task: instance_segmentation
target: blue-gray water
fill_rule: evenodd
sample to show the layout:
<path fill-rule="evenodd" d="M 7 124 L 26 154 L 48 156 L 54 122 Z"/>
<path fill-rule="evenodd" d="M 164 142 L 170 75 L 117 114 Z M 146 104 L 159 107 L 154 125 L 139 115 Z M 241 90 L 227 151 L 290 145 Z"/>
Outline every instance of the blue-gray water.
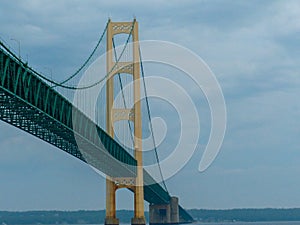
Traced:
<path fill-rule="evenodd" d="M 300 225 L 300 221 L 293 221 L 279 222 L 275 222 L 269 221 L 271 222 L 218 222 L 209 222 L 211 223 L 203 222 L 204 223 L 198 222 L 193 223 L 190 225 Z M 131 225 L 129 224 L 120 224 L 123 225 Z"/>
<path fill-rule="evenodd" d="M 194 225 L 300 225 L 300 221 L 296 221 L 290 222 L 291 221 L 287 221 L 285 222 L 228 222 L 212 223 L 203 223 L 197 222 L 199 223 L 194 223 Z"/>
<path fill-rule="evenodd" d="M 209 222 L 211 223 L 205 222 L 196 222 L 189 225 L 300 225 L 300 221 L 291 221 L 279 222 L 275 222 L 269 221 L 271 222 Z M 122 225 L 132 225 L 130 224 L 119 224 Z M 92 224 L 95 225 L 104 225 L 102 224 Z M 184 225 L 186 225 L 185 223 Z"/>
<path fill-rule="evenodd" d="M 300 225 L 300 221 L 293 221 L 279 222 L 275 222 L 269 221 L 271 222 L 209 222 L 211 223 L 203 222 L 196 222 L 189 225 Z M 130 224 L 119 224 L 122 225 L 132 225 Z M 95 225 L 104 225 L 102 224 L 92 224 Z M 183 225 L 187 225 L 189 224 L 185 224 Z"/>
<path fill-rule="evenodd" d="M 189 224 L 182 224 L 185 225 L 300 225 L 300 221 L 292 221 L 278 222 L 270 221 L 268 222 L 197 222 Z M 122 225 L 132 225 L 130 224 L 119 224 Z M 95 225 L 104 225 L 102 224 L 92 224 Z"/>

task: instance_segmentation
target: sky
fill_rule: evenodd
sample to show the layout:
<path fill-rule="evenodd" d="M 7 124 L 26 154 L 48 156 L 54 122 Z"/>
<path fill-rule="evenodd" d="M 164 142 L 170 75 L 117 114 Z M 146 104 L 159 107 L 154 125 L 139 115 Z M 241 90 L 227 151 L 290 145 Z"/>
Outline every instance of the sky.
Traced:
<path fill-rule="evenodd" d="M 57 80 L 62 80 L 78 68 L 90 53 L 102 32 L 109 17 L 116 21 L 131 21 L 134 16 L 138 19 L 140 40 L 162 40 L 176 43 L 191 50 L 202 58 L 214 73 L 223 91 L 227 110 L 227 130 L 219 155 L 209 168 L 203 172 L 198 172 L 198 165 L 207 142 L 210 127 L 208 107 L 200 90 L 191 90 L 190 93 L 199 107 L 199 115 L 203 124 L 197 149 L 189 162 L 177 173 L 166 181 L 170 194 L 179 196 L 180 203 L 186 208 L 225 209 L 231 208 L 300 207 L 300 162 L 300 119 L 300 87 L 300 2 L 296 0 L 268 1 L 207 0 L 167 1 L 160 0 L 148 1 L 95 1 L 63 0 L 59 1 L 41 0 L 1 0 L 0 5 L 0 17 L 1 21 L 0 38 L 18 54 L 18 40 L 20 44 L 20 54 L 32 67 Z M 105 180 L 85 164 L 50 145 L 1 121 L 0 126 L 0 178 L 1 182 L 0 201 L 0 210 L 52 210 L 105 209 Z M 122 209 L 133 209 L 133 193 L 122 189 L 117 192 L 117 208 Z M 160 102 L 153 101 L 152 114 L 158 115 L 173 111 L 160 106 Z M 172 145 L 178 135 L 171 132 L 167 144 Z M 167 126 L 176 117 L 175 113 L 166 118 Z M 182 84 L 182 88 L 189 89 L 190 80 Z"/>

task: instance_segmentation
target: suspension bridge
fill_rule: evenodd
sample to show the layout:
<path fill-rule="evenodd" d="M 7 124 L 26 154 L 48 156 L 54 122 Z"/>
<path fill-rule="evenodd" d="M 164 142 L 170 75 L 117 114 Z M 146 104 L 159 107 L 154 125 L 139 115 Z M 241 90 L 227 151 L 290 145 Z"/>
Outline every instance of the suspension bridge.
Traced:
<path fill-rule="evenodd" d="M 171 224 L 192 222 L 193 218 L 178 203 L 178 198 L 171 196 L 167 189 L 160 166 L 151 120 L 150 109 L 144 77 L 144 70 L 142 62 L 142 56 L 138 41 L 138 23 L 135 19 L 131 22 L 116 22 L 108 21 L 104 30 L 91 54 L 75 73 L 69 76 L 61 82 L 56 81 L 33 69 L 11 50 L 6 44 L 1 41 L 0 56 L 0 119 L 49 143 L 90 165 L 106 175 L 106 217 L 105 224 L 119 224 L 116 214 L 115 194 L 118 188 L 126 188 L 134 193 L 134 216 L 131 224 L 145 224 L 144 211 L 144 199 L 150 204 L 150 224 Z M 158 166 L 158 171 L 163 181 L 159 183 L 143 168 L 142 147 L 142 123 L 144 117 L 150 124 L 153 154 Z M 78 81 L 102 51 L 105 40 L 106 35 L 106 66 L 104 76 L 98 75 L 98 80 L 83 83 Z M 89 94 L 91 89 L 97 89 L 103 83 L 106 91 L 100 93 L 96 104 L 89 103 Z M 140 99 L 142 89 L 146 100 L 146 117 L 141 115 L 141 106 Z M 119 50 L 115 47 L 118 34 L 127 34 L 125 41 Z M 130 83 L 134 83 L 131 91 L 124 92 L 123 87 Z M 117 102 L 115 98 L 116 93 L 120 93 L 121 98 Z"/>

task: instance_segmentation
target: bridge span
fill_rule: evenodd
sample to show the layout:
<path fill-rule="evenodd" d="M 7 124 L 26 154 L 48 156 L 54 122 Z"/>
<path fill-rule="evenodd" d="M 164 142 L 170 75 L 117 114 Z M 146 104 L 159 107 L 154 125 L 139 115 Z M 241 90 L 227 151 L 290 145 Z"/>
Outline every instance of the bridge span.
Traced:
<path fill-rule="evenodd" d="M 38 76 L 38 73 L 23 62 L 1 42 L 0 55 L 0 119 L 43 140 L 66 152 L 101 171 L 111 177 L 136 177 L 136 159 L 102 129 L 85 115 L 62 95 L 56 91 Z M 144 170 L 144 199 L 151 205 L 169 205 L 172 199 L 169 193 Z M 179 204 L 179 223 L 193 222 L 193 218 Z"/>

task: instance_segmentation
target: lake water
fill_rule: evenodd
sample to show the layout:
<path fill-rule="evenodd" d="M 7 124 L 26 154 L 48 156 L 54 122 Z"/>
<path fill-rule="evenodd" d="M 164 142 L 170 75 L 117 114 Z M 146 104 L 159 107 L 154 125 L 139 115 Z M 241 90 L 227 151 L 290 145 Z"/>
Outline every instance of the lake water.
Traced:
<path fill-rule="evenodd" d="M 197 222 L 189 224 L 191 225 L 300 225 L 300 221 L 291 221 L 279 222 L 275 222 L 269 221 L 271 222 Z M 99 224 L 91 224 L 94 225 L 103 225 L 103 223 Z M 121 224 L 120 222 L 120 225 L 132 225 L 130 224 Z M 182 224 L 185 225 L 190 225 L 188 224 Z M 85 225 L 87 224 L 83 224 L 81 225 Z"/>
<path fill-rule="evenodd" d="M 285 222 L 229 222 L 213 223 L 201 223 L 199 222 L 193 224 L 195 225 L 300 225 L 300 221 L 293 221 L 291 222 L 289 221 Z"/>
<path fill-rule="evenodd" d="M 214 222 L 209 222 L 211 223 L 203 222 L 197 222 L 189 224 L 191 225 L 300 225 L 300 221 L 288 221 L 284 222 L 218 222 L 220 223 Z M 123 225 L 131 225 L 129 224 L 120 224 Z M 188 224 L 183 224 L 186 225 L 190 225 Z"/>
<path fill-rule="evenodd" d="M 285 222 L 218 222 L 220 223 L 214 222 L 209 222 L 211 223 L 203 222 L 204 223 L 199 222 L 191 223 L 190 225 L 300 225 L 300 221 L 287 221 Z M 122 225 L 132 225 L 130 224 L 119 224 Z M 185 225 L 189 225 L 190 224 L 183 224 Z"/>

